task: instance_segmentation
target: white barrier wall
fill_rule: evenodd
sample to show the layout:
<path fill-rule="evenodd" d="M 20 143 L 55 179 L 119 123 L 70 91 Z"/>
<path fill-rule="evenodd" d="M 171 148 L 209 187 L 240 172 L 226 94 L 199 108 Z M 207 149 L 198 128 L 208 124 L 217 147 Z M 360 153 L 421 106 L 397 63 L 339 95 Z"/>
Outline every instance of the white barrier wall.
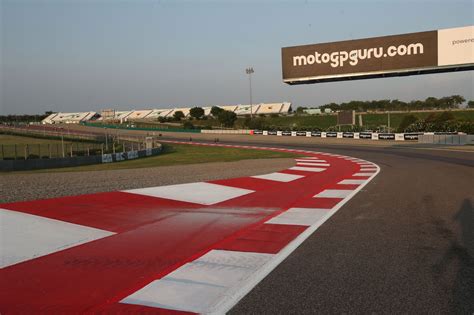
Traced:
<path fill-rule="evenodd" d="M 299 131 L 291 131 L 245 130 L 201 130 L 201 133 L 214 134 L 245 134 L 249 135 L 278 136 L 301 136 L 310 137 L 333 138 L 358 139 L 384 140 L 393 141 L 417 141 L 421 143 L 438 144 L 455 145 L 474 144 L 474 135 L 458 134 L 436 134 L 432 132 L 423 134 L 419 133 L 383 133 L 361 132 L 321 132 Z"/>
<path fill-rule="evenodd" d="M 418 141 L 419 143 L 432 144 L 460 145 L 471 144 L 474 142 L 474 135 L 458 134 L 460 135 L 443 135 L 429 134 L 419 135 Z"/>
<path fill-rule="evenodd" d="M 250 134 L 254 131 L 252 130 L 201 130 L 201 133 L 206 134 Z"/>

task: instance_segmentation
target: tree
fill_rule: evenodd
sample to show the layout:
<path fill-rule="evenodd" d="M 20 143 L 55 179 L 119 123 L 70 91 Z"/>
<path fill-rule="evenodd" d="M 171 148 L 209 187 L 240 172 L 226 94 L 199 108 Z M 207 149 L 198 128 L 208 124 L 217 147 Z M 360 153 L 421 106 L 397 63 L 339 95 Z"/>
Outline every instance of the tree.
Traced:
<path fill-rule="evenodd" d="M 264 120 L 261 118 L 255 118 L 251 119 L 249 116 L 247 119 L 246 117 L 243 123 L 244 127 L 248 128 L 249 129 L 260 129 L 260 130 L 264 128 Z"/>
<path fill-rule="evenodd" d="M 445 111 L 438 115 L 437 116 L 434 121 L 436 123 L 442 123 L 447 121 L 454 120 L 455 119 L 454 115 L 450 112 Z"/>
<path fill-rule="evenodd" d="M 404 116 L 404 117 L 400 123 L 399 127 L 398 128 L 398 132 L 404 132 L 407 127 L 414 123 L 418 121 L 418 118 L 415 116 L 411 114 Z"/>
<path fill-rule="evenodd" d="M 468 108 L 474 108 L 474 100 L 469 100 L 467 104 Z"/>
<path fill-rule="evenodd" d="M 223 110 L 223 111 L 219 113 L 218 118 L 219 122 L 225 126 L 226 127 L 233 127 L 234 123 L 237 118 L 237 116 L 234 112 L 225 110 Z"/>
<path fill-rule="evenodd" d="M 297 114 L 303 114 L 305 109 L 307 109 L 307 107 L 303 107 L 301 106 L 297 108 L 296 111 Z"/>
<path fill-rule="evenodd" d="M 211 109 L 211 115 L 215 117 L 218 117 L 220 113 L 224 111 L 225 110 L 217 106 L 213 106 Z"/>
<path fill-rule="evenodd" d="M 173 118 L 177 121 L 178 121 L 185 117 L 184 113 L 181 111 L 176 111 L 175 113 L 174 111 Z"/>
<path fill-rule="evenodd" d="M 459 95 L 452 95 L 451 97 L 452 101 L 452 105 L 455 107 L 459 107 L 459 105 L 463 104 L 466 100 L 463 96 Z"/>
<path fill-rule="evenodd" d="M 184 130 L 185 129 L 194 129 L 194 124 L 193 126 L 192 122 L 188 121 L 185 121 L 182 126 Z"/>
<path fill-rule="evenodd" d="M 204 116 L 205 112 L 203 108 L 199 107 L 194 107 L 190 109 L 190 116 L 194 118 L 199 119 Z"/>

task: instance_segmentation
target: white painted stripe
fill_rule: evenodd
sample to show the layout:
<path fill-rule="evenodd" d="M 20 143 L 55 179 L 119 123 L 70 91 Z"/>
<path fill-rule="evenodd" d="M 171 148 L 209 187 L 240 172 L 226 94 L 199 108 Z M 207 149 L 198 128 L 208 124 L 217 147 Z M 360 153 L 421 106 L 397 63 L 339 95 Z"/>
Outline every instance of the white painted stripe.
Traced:
<path fill-rule="evenodd" d="M 326 160 L 318 159 L 311 160 L 309 159 L 295 159 L 296 162 L 307 162 L 314 163 L 312 162 L 317 163 L 324 163 L 328 162 Z"/>
<path fill-rule="evenodd" d="M 351 194 L 352 192 L 352 190 L 345 190 L 331 189 L 327 189 L 315 195 L 314 198 L 344 198 Z"/>
<path fill-rule="evenodd" d="M 328 167 L 331 165 L 327 163 L 310 163 L 298 162 L 297 165 L 310 166 L 314 166 L 318 167 L 316 166 L 323 167 Z"/>
<path fill-rule="evenodd" d="M 0 237 L 0 268 L 2 268 L 39 257 L 54 253 L 69 248 L 109 236 L 115 233 L 98 229 L 34 215 L 4 209 L 0 209 L 0 222 L 1 228 Z"/>
<path fill-rule="evenodd" d="M 374 172 L 378 169 L 374 168 L 362 168 L 361 167 L 360 172 Z"/>
<path fill-rule="evenodd" d="M 264 175 L 250 176 L 253 178 L 275 181 L 284 182 L 288 182 L 305 177 L 302 175 L 289 174 L 276 172 L 275 173 L 265 174 Z"/>
<path fill-rule="evenodd" d="M 210 205 L 218 203 L 254 192 L 253 190 L 249 190 L 203 182 L 196 182 L 198 183 L 193 183 L 165 186 L 152 187 L 140 189 L 126 190 L 125 192 L 162 198 L 206 205 Z"/>
<path fill-rule="evenodd" d="M 286 211 L 264 223 L 269 224 L 281 224 L 310 226 L 316 223 L 323 218 L 329 213 L 329 209 L 307 208 L 291 208 Z"/>
<path fill-rule="evenodd" d="M 297 166 L 289 168 L 289 170 L 299 171 L 312 172 L 321 172 L 327 169 L 323 168 L 311 167 L 300 167 Z"/>
<path fill-rule="evenodd" d="M 345 179 L 347 180 L 343 180 L 338 183 L 338 184 L 347 185 L 358 185 L 362 184 L 366 182 L 366 180 L 350 179 Z"/>
<path fill-rule="evenodd" d="M 365 176 L 369 177 L 373 175 L 375 173 L 356 173 L 351 176 L 353 176 L 360 177 Z"/>
<path fill-rule="evenodd" d="M 176 310 L 204 313 L 210 312 L 215 305 L 226 297 L 226 292 L 231 288 L 238 288 L 240 283 L 246 280 L 274 256 L 270 254 L 252 253 L 232 251 L 213 250 L 200 258 L 177 269 L 160 280 L 156 280 L 122 300 L 121 303 L 141 305 Z"/>
<path fill-rule="evenodd" d="M 263 265 L 270 259 L 275 255 L 270 254 L 247 252 L 234 251 L 222 250 L 212 250 L 201 257 L 197 260 L 201 262 L 220 264 L 238 266 L 248 268 L 252 268 L 256 269 Z"/>
<path fill-rule="evenodd" d="M 330 209 L 328 215 L 307 228 L 285 247 L 276 254 L 266 263 L 259 268 L 251 277 L 237 285 L 230 288 L 223 297 L 217 300 L 215 305 L 210 308 L 208 314 L 225 314 L 240 300 L 247 294 L 261 281 L 284 260 L 299 246 L 311 235 L 326 221 L 334 214 L 347 202 L 370 182 L 380 171 L 379 167 L 376 173 L 368 174 L 369 178 L 362 184 L 354 190 L 352 191 L 350 195 L 340 201 L 337 205 Z M 290 152 L 301 152 L 307 154 L 312 154 L 316 153 L 320 155 L 324 155 L 323 153 L 310 151 L 294 150 Z"/>
<path fill-rule="evenodd" d="M 212 310 L 211 314 L 224 314 L 230 310 L 233 306 L 249 292 L 297 248 L 327 220 L 366 185 L 374 177 L 379 173 L 371 174 L 371 178 L 351 192 L 351 195 L 341 201 L 329 211 L 328 215 L 306 229 L 291 242 L 279 252 L 275 256 L 247 281 L 242 283 L 235 291 L 228 292 L 227 298 L 220 301 L 218 305 Z"/>
<path fill-rule="evenodd" d="M 223 294 L 224 288 L 219 286 L 212 286 L 207 284 L 181 281 L 176 281 L 172 279 L 163 279 L 152 282 L 138 291 L 122 300 L 121 303 L 138 305 L 182 311 L 189 311 L 197 313 L 203 313 L 213 305 Z"/>

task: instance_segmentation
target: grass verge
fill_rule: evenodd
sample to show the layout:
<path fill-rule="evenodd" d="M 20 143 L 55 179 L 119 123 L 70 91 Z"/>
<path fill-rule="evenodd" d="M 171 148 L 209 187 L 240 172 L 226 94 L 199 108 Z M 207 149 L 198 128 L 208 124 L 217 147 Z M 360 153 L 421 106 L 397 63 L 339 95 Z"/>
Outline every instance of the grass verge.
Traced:
<path fill-rule="evenodd" d="M 7 145 L 11 145 L 18 144 L 16 145 L 31 144 L 60 144 L 62 140 L 56 140 L 39 138 L 23 136 L 0 134 L 0 144 Z M 69 141 L 65 140 L 64 143 L 71 143 L 71 141 Z"/>
<path fill-rule="evenodd" d="M 84 166 L 28 171 L 14 172 L 15 173 L 68 172 L 91 171 L 143 168 L 178 165 L 217 162 L 227 162 L 244 160 L 249 159 L 276 158 L 291 158 L 297 156 L 297 154 L 284 152 L 277 152 L 265 150 L 246 149 L 236 148 L 229 148 L 205 146 L 174 144 L 163 144 L 163 151 L 160 155 L 132 160 L 107 164 L 99 164 Z M 2 174 L 12 174 L 12 172 L 7 173 L 3 172 Z"/>

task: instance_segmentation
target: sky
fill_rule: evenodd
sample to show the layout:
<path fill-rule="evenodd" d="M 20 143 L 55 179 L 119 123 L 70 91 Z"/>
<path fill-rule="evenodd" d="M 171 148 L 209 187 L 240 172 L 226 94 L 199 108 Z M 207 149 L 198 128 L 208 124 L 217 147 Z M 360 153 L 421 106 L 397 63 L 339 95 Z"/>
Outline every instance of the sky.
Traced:
<path fill-rule="evenodd" d="M 249 103 L 249 80 L 244 70 L 251 65 L 256 72 L 252 75 L 253 103 L 291 101 L 293 105 L 314 107 L 328 103 L 354 100 L 397 99 L 406 101 L 458 94 L 473 100 L 474 71 L 291 86 L 283 83 L 281 71 L 281 47 L 406 33 L 472 25 L 474 21 L 474 1 L 436 0 L 364 1 L 255 1 L 87 0 L 0 0 L 0 115 L 42 113 L 49 110 L 66 112 L 87 111 L 99 111 L 104 108 L 127 109 L 166 108 Z"/>

